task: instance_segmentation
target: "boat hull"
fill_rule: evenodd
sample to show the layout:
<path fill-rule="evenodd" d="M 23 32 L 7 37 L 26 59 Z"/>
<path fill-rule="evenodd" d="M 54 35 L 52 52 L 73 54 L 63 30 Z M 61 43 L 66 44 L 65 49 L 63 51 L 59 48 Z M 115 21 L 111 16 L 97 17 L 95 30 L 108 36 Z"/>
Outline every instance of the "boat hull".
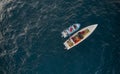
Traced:
<path fill-rule="evenodd" d="M 83 41 L 89 36 L 91 35 L 98 25 L 99 24 L 93 24 L 95 25 L 91 25 L 84 28 L 78 31 L 74 34 L 67 40 L 64 42 L 65 48 L 68 50 L 77 45 Z M 83 37 L 79 36 L 81 38 L 79 40 L 79 37 L 77 42 L 75 39 L 76 37 L 77 39 L 77 34 L 78 36 L 80 32 L 81 33 L 85 31 L 87 33 L 85 34 L 81 34 L 82 36 Z"/>
<path fill-rule="evenodd" d="M 80 28 L 80 24 L 73 24 L 73 25 L 66 29 L 62 32 L 61 31 L 62 36 L 60 36 L 65 38 L 69 36 L 75 32 Z M 74 27 L 75 25 L 76 27 L 77 28 Z"/>

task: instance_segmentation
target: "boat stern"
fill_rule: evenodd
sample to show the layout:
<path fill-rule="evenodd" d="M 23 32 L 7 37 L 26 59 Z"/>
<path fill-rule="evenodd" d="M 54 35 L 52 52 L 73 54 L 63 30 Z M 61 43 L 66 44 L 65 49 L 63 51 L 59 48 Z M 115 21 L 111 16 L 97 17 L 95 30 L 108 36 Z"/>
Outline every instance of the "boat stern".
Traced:
<path fill-rule="evenodd" d="M 64 30 L 61 34 L 62 34 L 61 38 L 62 37 L 66 38 L 67 36 L 67 34 Z"/>
<path fill-rule="evenodd" d="M 68 50 L 72 47 L 74 46 L 74 42 L 72 41 L 70 40 L 72 39 L 68 39 L 68 40 L 64 42 L 64 45 L 67 50 Z"/>
<path fill-rule="evenodd" d="M 64 44 L 65 48 L 63 49 L 69 50 L 69 47 L 67 43 L 65 42 Z"/>

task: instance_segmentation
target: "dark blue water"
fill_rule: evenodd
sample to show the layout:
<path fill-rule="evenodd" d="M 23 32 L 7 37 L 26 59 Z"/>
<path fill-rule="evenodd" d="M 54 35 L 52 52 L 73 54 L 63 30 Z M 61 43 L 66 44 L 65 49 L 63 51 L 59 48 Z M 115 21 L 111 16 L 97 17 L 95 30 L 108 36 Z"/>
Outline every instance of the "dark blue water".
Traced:
<path fill-rule="evenodd" d="M 0 3 L 0 74 L 120 74 L 120 45 L 119 40 L 120 42 L 120 25 L 119 20 L 120 20 L 119 16 L 120 10 L 120 1 L 118 0 L 1 0 Z M 81 23 L 81 28 L 82 28 L 89 25 L 98 23 L 99 24 L 97 28 L 91 36 L 90 36 L 84 41 L 77 46 L 68 51 L 64 49 L 64 47 L 63 43 L 66 39 L 61 38 L 61 31 L 73 24 L 74 23 Z"/>

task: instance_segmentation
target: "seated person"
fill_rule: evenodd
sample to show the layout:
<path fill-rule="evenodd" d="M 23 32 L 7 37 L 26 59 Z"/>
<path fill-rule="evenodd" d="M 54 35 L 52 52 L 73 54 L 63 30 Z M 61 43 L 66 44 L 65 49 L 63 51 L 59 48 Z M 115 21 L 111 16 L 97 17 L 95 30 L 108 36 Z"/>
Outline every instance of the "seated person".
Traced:
<path fill-rule="evenodd" d="M 74 45 L 73 44 L 69 39 L 67 42 L 70 47 Z"/>
<path fill-rule="evenodd" d="M 84 38 L 82 34 L 79 32 L 78 35 L 82 40 Z"/>
<path fill-rule="evenodd" d="M 76 43 L 80 41 L 81 40 L 79 36 L 77 35 L 73 37 L 72 36 L 72 40 Z"/>
<path fill-rule="evenodd" d="M 83 36 L 85 36 L 89 31 L 90 30 L 86 29 L 84 31 L 78 32 Z"/>
<path fill-rule="evenodd" d="M 75 30 L 77 27 L 75 24 L 74 26 Z"/>

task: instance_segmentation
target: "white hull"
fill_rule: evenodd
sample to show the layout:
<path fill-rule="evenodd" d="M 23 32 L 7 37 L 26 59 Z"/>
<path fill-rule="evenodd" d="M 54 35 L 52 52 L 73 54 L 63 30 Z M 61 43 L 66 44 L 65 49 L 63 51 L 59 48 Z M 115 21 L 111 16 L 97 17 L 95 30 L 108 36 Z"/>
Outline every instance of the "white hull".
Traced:
<path fill-rule="evenodd" d="M 68 50 L 77 45 L 87 38 L 87 37 L 91 35 L 91 33 L 95 30 L 98 25 L 99 24 L 93 24 L 95 25 L 91 25 L 84 28 L 78 31 L 74 34 L 67 40 L 64 42 L 65 48 Z M 84 31 L 85 30 L 88 29 L 90 31 L 84 36 L 85 37 L 78 42 L 76 44 L 72 39 L 72 37 L 75 37 L 78 33 Z M 70 46 L 69 46 L 67 42 L 69 41 L 74 45 Z"/>
<path fill-rule="evenodd" d="M 62 36 L 60 36 L 65 38 L 69 36 L 75 32 L 80 28 L 80 24 L 73 24 L 73 25 L 69 27 L 60 33 L 62 34 Z"/>

